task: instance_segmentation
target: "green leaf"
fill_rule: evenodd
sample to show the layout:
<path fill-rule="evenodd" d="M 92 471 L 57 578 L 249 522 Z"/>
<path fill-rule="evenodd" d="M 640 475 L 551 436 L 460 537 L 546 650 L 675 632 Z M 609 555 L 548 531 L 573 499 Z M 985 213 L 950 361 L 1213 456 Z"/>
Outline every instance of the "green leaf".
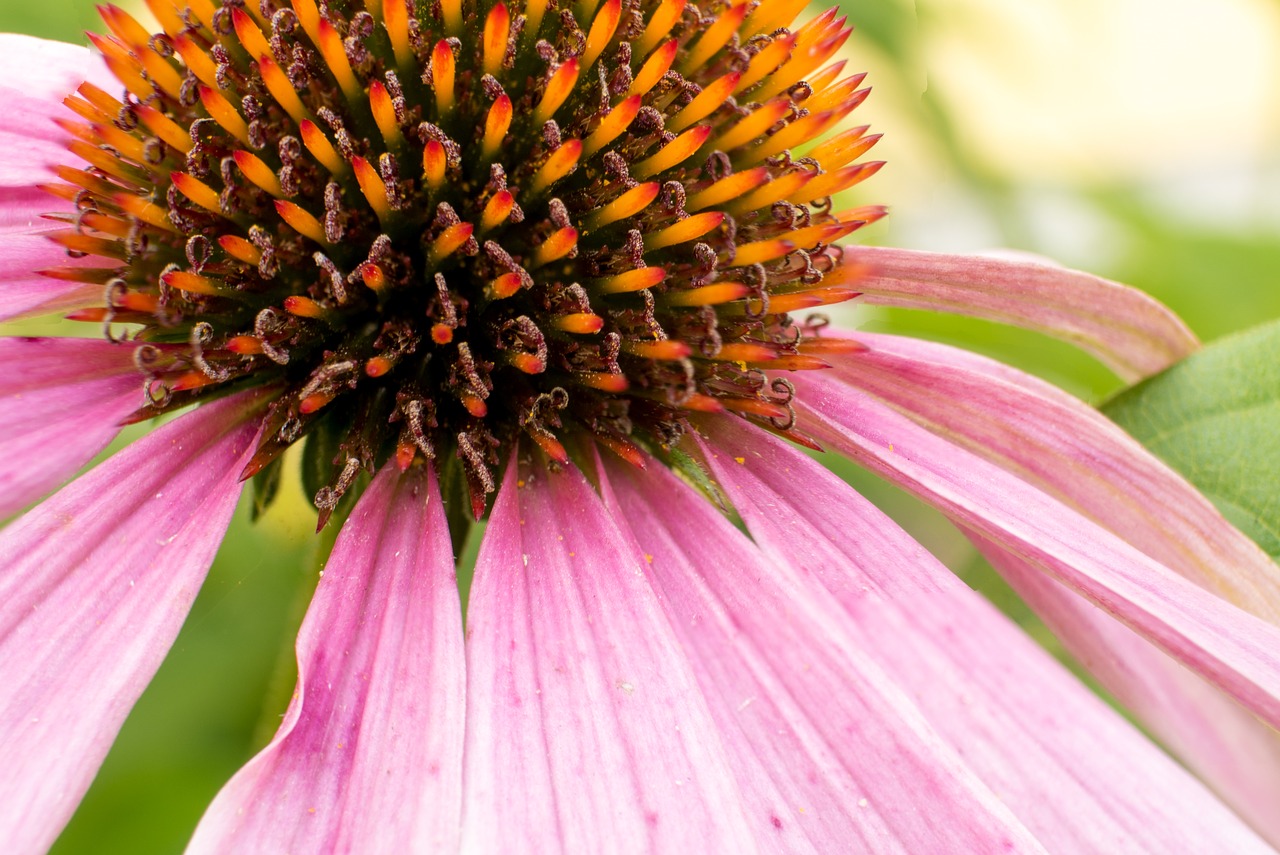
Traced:
<path fill-rule="evenodd" d="M 252 478 L 253 500 L 250 511 L 251 519 L 255 523 L 277 498 L 284 468 L 284 459 L 283 456 L 276 458 Z"/>
<path fill-rule="evenodd" d="M 1154 453 L 1198 487 L 1232 523 L 1274 557 L 1280 558 L 1280 322 L 1272 322 L 1211 344 L 1201 352 L 1113 398 L 1102 410 Z"/>

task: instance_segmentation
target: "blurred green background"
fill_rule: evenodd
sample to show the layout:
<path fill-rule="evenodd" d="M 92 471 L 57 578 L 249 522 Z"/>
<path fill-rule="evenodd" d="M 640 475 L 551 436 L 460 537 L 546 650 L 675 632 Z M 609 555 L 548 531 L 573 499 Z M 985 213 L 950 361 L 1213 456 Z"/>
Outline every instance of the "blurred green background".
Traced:
<path fill-rule="evenodd" d="M 850 203 L 888 203 L 893 215 L 857 236 L 867 242 L 953 252 L 1012 246 L 1139 286 L 1173 307 L 1205 341 L 1280 314 L 1280 4 L 1265 0 L 862 0 L 842 5 L 858 29 L 845 52 L 853 68 L 867 69 L 876 92 L 852 117 L 886 135 L 872 155 L 890 162 Z M 244 507 L 171 655 L 133 713 L 88 797 L 54 852 L 178 853 L 215 790 L 270 736 L 291 690 L 291 640 L 315 577 L 313 523 L 299 489 L 262 524 L 249 525 Z M 963 345 L 1023 367 L 1096 403 L 1120 387 L 1104 368 L 1066 345 L 993 324 L 909 312 L 857 309 L 843 320 L 869 329 L 910 333 Z M 846 466 L 836 466 L 973 585 L 980 587 L 1052 647 L 1052 640 L 1011 601 L 955 530 L 920 505 Z M 0 28 L 84 44 L 83 29 L 98 27 L 93 5 L 85 0 L 0 3 Z"/>

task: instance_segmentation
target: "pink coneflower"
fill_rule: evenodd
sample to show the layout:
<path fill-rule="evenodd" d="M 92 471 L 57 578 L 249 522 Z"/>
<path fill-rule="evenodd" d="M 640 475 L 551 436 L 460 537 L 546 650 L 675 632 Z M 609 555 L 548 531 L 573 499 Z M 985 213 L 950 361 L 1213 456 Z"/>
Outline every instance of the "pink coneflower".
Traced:
<path fill-rule="evenodd" d="M 836 210 L 830 198 L 876 172 L 867 128 L 840 129 L 868 91 L 833 58 L 850 31 L 834 11 L 788 30 L 803 2 L 772 0 L 698 9 L 682 0 L 512 4 L 293 1 L 291 5 L 147 0 L 165 32 L 154 36 L 113 6 L 97 52 L 11 36 L 3 41 L 1 314 L 59 312 L 107 327 L 107 339 L 0 339 L 0 480 L 6 514 L 42 498 L 105 446 L 123 423 L 179 414 L 38 504 L 0 533 L 0 722 L 4 736 L 0 837 L 14 853 L 45 850 L 65 823 L 185 617 L 248 478 L 267 502 L 287 450 L 295 448 L 323 524 L 342 526 L 297 642 L 300 682 L 276 738 L 226 785 L 197 828 L 191 852 L 563 851 L 1254 852 L 1280 841 L 1280 579 L 1273 564 L 1190 487 L 1089 407 L 1015 370 L 939 344 L 835 330 L 790 313 L 850 299 L 967 313 L 1025 325 L 1075 341 L 1131 380 L 1160 370 L 1197 346 L 1187 329 L 1153 300 L 1120 285 L 1046 265 L 837 246 L 884 209 Z M 1181 767 L 798 445 L 847 455 L 940 508 L 964 530 L 1124 703 L 1200 777 Z M 463 630 L 453 549 L 473 519 L 488 517 Z"/>

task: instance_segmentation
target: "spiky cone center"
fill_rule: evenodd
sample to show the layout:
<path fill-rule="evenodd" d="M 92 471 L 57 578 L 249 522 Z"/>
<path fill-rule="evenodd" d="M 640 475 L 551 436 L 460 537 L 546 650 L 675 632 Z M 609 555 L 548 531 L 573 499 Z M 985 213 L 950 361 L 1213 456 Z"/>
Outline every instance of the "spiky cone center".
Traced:
<path fill-rule="evenodd" d="M 786 433 L 794 422 L 790 384 L 776 372 L 824 367 L 821 340 L 787 313 L 854 297 L 859 274 L 832 243 L 884 213 L 878 206 L 836 213 L 829 198 L 873 173 L 880 164 L 856 162 L 877 139 L 857 127 L 793 156 L 839 124 L 868 92 L 831 59 L 850 33 L 833 10 L 794 30 L 787 29 L 803 2 L 776 0 L 699 9 L 680 0 L 505 4 L 292 1 L 289 5 L 146 0 L 165 32 L 154 36 L 115 6 L 103 10 L 110 35 L 91 37 L 124 88 L 121 98 L 86 83 L 66 102 L 83 122 L 62 122 L 87 168 L 62 167 L 52 192 L 77 203 L 58 239 L 73 253 L 101 256 L 102 264 L 46 272 L 104 285 L 103 305 L 71 316 L 126 329 L 147 389 L 140 419 L 254 385 L 274 391 L 259 447 L 245 475 L 263 473 L 299 441 L 324 518 L 359 475 L 394 457 L 402 467 L 428 459 L 466 485 L 475 515 L 481 516 L 506 449 L 523 436 L 557 462 L 588 440 L 633 462 L 679 437 L 690 413 L 726 413 Z"/>

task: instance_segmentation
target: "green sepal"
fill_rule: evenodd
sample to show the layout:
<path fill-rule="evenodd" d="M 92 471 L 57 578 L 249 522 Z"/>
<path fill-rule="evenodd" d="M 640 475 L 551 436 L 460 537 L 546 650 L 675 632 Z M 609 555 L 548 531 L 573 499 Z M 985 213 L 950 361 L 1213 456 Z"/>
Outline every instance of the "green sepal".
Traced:
<path fill-rule="evenodd" d="M 340 455 L 340 445 L 346 435 L 349 425 L 332 414 L 317 421 L 306 437 L 302 458 L 302 484 L 309 500 L 313 500 L 316 495 L 323 487 L 330 486 L 336 479 L 342 468 L 343 463 L 334 463 Z"/>
<path fill-rule="evenodd" d="M 250 519 L 255 522 L 265 513 L 278 496 L 284 467 L 283 457 L 277 457 L 252 478 L 253 501 L 250 510 Z"/>
<path fill-rule="evenodd" d="M 472 515 L 468 484 L 461 461 L 456 456 L 448 455 L 442 459 L 438 458 L 434 463 L 438 465 L 437 471 L 444 510 L 449 529 L 452 546 L 455 556 L 461 553 L 471 528 L 475 521 Z"/>

